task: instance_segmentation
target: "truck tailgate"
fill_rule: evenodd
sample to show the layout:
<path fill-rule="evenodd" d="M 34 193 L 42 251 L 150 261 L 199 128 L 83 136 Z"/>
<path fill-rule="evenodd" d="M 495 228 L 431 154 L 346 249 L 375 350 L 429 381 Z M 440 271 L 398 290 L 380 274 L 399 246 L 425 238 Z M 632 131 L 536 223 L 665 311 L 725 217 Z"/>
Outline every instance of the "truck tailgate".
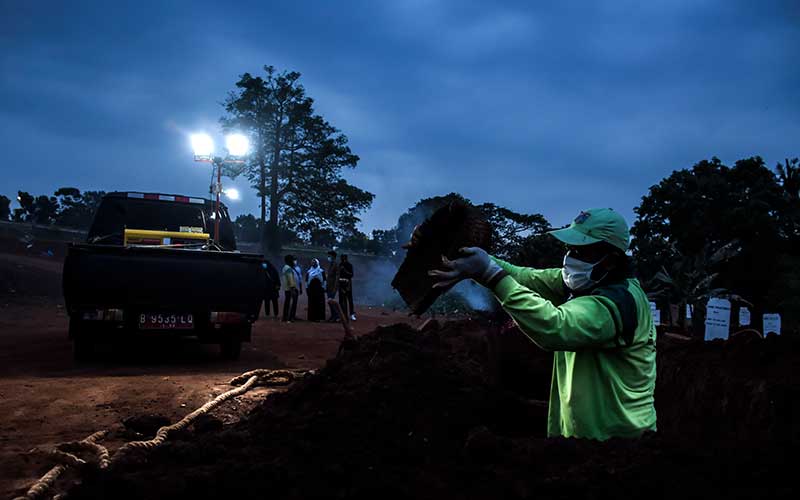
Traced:
<path fill-rule="evenodd" d="M 64 265 L 63 281 L 65 301 L 69 311 L 98 306 L 143 309 L 187 311 L 200 309 L 243 312 L 253 315 L 258 313 L 264 285 L 260 255 L 249 254 L 156 248 L 146 248 L 88 245 L 73 245 L 69 249 Z"/>

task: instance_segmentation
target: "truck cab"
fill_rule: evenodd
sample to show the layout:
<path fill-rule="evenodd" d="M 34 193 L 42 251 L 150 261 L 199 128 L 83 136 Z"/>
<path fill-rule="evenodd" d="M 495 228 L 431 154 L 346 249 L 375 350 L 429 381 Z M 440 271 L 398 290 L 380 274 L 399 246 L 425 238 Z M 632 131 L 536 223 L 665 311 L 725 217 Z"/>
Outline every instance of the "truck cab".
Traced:
<path fill-rule="evenodd" d="M 87 243 L 92 244 L 115 245 L 169 245 L 176 249 L 181 244 L 184 248 L 203 247 L 195 243 L 203 242 L 208 243 L 214 236 L 214 221 L 216 214 L 213 200 L 183 196 L 152 193 L 126 192 L 113 192 L 106 195 L 101 202 L 87 236 Z M 236 247 L 233 229 L 227 208 L 224 204 L 220 204 L 220 234 L 213 247 L 219 250 L 235 251 Z M 206 238 L 199 238 L 195 235 L 202 235 Z"/>

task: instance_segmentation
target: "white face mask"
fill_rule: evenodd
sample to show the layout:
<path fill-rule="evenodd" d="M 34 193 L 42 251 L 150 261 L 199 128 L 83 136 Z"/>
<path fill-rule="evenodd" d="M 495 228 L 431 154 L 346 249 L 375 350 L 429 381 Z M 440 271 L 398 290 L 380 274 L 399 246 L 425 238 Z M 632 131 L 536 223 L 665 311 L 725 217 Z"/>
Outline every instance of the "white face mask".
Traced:
<path fill-rule="evenodd" d="M 591 277 L 594 267 L 604 260 L 605 257 L 596 263 L 589 263 L 582 261 L 570 256 L 568 251 L 564 258 L 562 270 L 562 278 L 566 286 L 573 291 L 584 291 L 590 289 L 601 281 L 605 275 L 598 280 L 593 280 Z"/>

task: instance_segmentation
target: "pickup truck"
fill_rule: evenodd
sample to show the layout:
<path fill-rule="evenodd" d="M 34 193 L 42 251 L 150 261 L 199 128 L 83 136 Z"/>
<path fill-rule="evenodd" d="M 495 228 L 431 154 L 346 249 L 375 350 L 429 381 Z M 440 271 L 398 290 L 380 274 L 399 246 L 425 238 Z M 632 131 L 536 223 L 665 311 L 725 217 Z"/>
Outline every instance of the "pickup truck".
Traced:
<path fill-rule="evenodd" d="M 214 241 L 215 206 L 211 200 L 177 195 L 134 192 L 112 192 L 102 199 L 84 244 L 74 244 L 68 248 L 63 274 L 63 289 L 75 359 L 83 362 L 93 357 L 96 344 L 144 337 L 194 337 L 203 343 L 220 344 L 222 356 L 229 359 L 238 359 L 242 342 L 250 340 L 252 324 L 258 317 L 264 284 L 261 255 L 237 252 L 232 224 L 225 206 L 220 206 L 219 237 Z"/>

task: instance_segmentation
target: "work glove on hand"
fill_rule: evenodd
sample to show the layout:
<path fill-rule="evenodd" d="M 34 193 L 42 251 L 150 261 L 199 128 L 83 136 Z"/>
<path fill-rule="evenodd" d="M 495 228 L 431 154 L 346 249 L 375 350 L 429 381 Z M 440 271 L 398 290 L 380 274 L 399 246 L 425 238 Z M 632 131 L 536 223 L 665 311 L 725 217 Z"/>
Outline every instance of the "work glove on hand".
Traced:
<path fill-rule="evenodd" d="M 481 285 L 486 286 L 503 271 L 501 267 L 490 258 L 487 252 L 478 247 L 467 247 L 459 250 L 465 256 L 452 260 L 442 255 L 442 264 L 450 270 L 445 271 L 437 270 L 431 270 L 427 273 L 438 280 L 433 286 L 435 288 L 443 288 L 454 284 L 464 279 L 472 279 Z"/>

